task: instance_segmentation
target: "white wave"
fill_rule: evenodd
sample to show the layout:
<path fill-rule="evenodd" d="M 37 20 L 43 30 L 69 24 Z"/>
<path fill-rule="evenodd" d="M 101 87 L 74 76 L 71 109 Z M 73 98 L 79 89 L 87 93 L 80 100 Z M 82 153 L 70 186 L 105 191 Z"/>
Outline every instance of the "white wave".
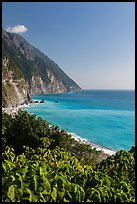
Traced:
<path fill-rule="evenodd" d="M 115 154 L 117 152 L 115 151 L 110 149 L 104 148 L 100 146 L 90 142 L 86 139 L 84 138 L 82 138 L 74 133 L 70 132 L 67 133 L 70 135 L 71 135 L 71 137 L 75 139 L 77 141 L 82 143 L 91 145 L 92 148 L 94 148 L 98 151 L 102 151 L 107 154 L 110 155 L 110 156 Z"/>
<path fill-rule="evenodd" d="M 41 101 L 41 99 L 33 99 L 33 101 Z"/>

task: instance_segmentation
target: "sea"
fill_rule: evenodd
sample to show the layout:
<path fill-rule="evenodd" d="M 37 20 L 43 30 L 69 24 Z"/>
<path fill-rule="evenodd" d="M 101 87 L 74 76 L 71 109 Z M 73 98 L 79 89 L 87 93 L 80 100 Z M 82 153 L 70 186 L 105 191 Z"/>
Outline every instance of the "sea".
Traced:
<path fill-rule="evenodd" d="M 131 146 L 135 146 L 135 90 L 81 90 L 80 92 L 76 92 L 48 94 L 44 94 L 32 95 L 32 99 L 40 102 L 43 99 L 46 103 L 38 103 L 32 104 L 24 108 L 27 111 L 33 114 L 46 120 L 52 125 L 56 125 L 65 130 L 76 138 L 80 138 L 97 146 L 100 147 L 112 150 L 112 151 L 125 150 L 130 151 Z"/>

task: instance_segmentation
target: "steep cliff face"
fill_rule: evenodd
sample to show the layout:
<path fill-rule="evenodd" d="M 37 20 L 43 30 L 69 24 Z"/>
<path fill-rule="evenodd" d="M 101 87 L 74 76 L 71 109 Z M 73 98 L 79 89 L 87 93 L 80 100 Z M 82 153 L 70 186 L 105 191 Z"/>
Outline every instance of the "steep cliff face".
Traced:
<path fill-rule="evenodd" d="M 10 61 L 8 57 L 3 57 L 2 60 L 2 107 L 7 108 L 7 107 L 9 108 L 16 107 L 24 103 L 28 103 L 30 100 L 30 96 L 29 92 L 28 87 L 23 76 L 23 75 L 17 66 Z"/>
<path fill-rule="evenodd" d="M 31 94 L 49 93 L 56 92 L 66 92 L 79 91 L 81 88 L 71 79 L 63 72 L 57 64 L 37 49 L 32 46 L 23 38 L 17 34 L 8 33 L 3 31 L 2 34 L 2 48 L 3 54 L 6 54 L 19 68 L 23 74 L 26 83 Z"/>

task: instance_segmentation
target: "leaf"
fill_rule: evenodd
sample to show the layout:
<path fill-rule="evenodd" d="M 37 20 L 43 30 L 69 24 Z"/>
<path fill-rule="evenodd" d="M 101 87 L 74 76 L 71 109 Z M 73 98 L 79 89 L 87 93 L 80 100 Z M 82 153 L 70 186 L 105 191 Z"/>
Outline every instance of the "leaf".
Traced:
<path fill-rule="evenodd" d="M 77 185 L 75 185 L 74 188 L 74 193 L 76 193 L 78 189 L 77 190 Z"/>
<path fill-rule="evenodd" d="M 7 167 L 3 162 L 2 165 L 2 167 L 6 173 L 7 170 Z"/>
<path fill-rule="evenodd" d="M 14 201 L 15 195 L 15 190 L 14 185 L 11 185 L 8 190 L 7 196 L 12 200 L 10 201 Z"/>
<path fill-rule="evenodd" d="M 53 191 L 52 191 L 51 195 L 54 201 L 56 201 L 57 197 L 57 188 L 53 187 Z"/>
<path fill-rule="evenodd" d="M 63 191 L 58 191 L 58 197 L 60 201 L 62 200 L 65 194 L 65 190 Z"/>
<path fill-rule="evenodd" d="M 49 182 L 47 178 L 44 180 L 44 186 L 47 192 L 51 190 L 51 187 Z"/>
<path fill-rule="evenodd" d="M 37 202 L 38 200 L 38 196 L 33 194 L 32 195 L 32 202 Z"/>
<path fill-rule="evenodd" d="M 32 193 L 30 189 L 26 188 L 25 192 L 29 194 L 29 201 L 32 202 Z"/>
<path fill-rule="evenodd" d="M 23 188 L 22 176 L 17 172 L 16 173 L 17 177 L 18 176 L 21 183 L 21 188 Z"/>
<path fill-rule="evenodd" d="M 40 191 L 40 196 L 43 200 L 39 202 L 45 202 L 46 201 L 42 193 Z"/>
<path fill-rule="evenodd" d="M 69 199 L 68 201 L 65 197 L 63 200 L 65 202 L 69 202 Z"/>
<path fill-rule="evenodd" d="M 68 196 L 72 199 L 72 197 L 70 193 L 68 192 L 67 191 Z"/>
<path fill-rule="evenodd" d="M 24 179 L 26 176 L 27 171 L 28 173 L 28 166 L 25 166 L 24 170 L 23 168 L 22 171 L 23 175 L 22 176 Z"/>
<path fill-rule="evenodd" d="M 78 202 L 81 202 L 81 193 L 79 189 L 78 192 Z"/>
<path fill-rule="evenodd" d="M 84 188 L 87 182 L 87 179 L 85 178 L 83 182 L 83 186 Z"/>
<path fill-rule="evenodd" d="M 40 172 L 40 176 L 43 175 L 43 168 L 41 166 L 39 170 Z"/>
<path fill-rule="evenodd" d="M 18 191 L 21 197 L 23 196 L 23 191 L 20 187 L 20 189 L 18 189 Z"/>
<path fill-rule="evenodd" d="M 95 179 L 95 180 L 99 181 L 100 180 L 97 174 L 96 173 L 94 177 Z"/>
<path fill-rule="evenodd" d="M 35 174 L 33 177 L 35 185 L 35 189 L 34 187 L 35 191 L 37 191 L 37 176 Z"/>
<path fill-rule="evenodd" d="M 11 180 L 14 181 L 16 180 L 14 176 L 13 175 L 9 176 L 13 179 Z"/>
<path fill-rule="evenodd" d="M 85 196 L 85 192 L 83 188 L 84 187 L 80 187 L 81 200 L 84 200 Z"/>

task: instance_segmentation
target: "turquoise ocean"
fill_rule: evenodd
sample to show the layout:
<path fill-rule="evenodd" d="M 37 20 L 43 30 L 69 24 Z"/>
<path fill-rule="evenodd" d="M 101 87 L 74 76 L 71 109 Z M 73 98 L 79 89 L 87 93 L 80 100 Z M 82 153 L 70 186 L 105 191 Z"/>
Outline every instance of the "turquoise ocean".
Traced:
<path fill-rule="evenodd" d="M 81 90 L 80 92 L 62 93 L 48 94 L 44 94 L 32 95 L 33 100 L 45 100 L 45 103 L 38 103 L 32 104 L 24 108 L 26 110 L 34 114 L 38 117 L 41 117 L 46 120 L 51 124 L 56 125 L 70 133 L 72 133 L 77 136 L 88 141 L 104 148 L 113 149 L 111 150 L 117 151 L 122 149 L 125 150 L 130 150 L 131 146 L 135 145 L 135 91 L 127 90 Z"/>

